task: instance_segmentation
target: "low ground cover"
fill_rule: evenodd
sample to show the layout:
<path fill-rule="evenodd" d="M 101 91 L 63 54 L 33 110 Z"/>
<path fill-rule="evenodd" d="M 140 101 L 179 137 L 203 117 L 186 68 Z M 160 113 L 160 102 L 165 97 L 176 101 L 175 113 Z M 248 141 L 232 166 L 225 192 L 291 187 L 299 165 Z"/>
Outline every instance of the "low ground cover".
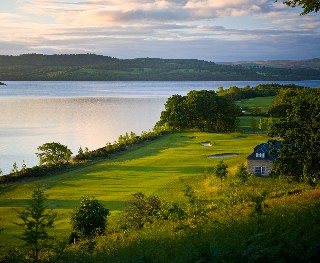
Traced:
<path fill-rule="evenodd" d="M 181 178 L 189 179 L 204 178 L 206 171 L 218 163 L 218 159 L 208 159 L 207 156 L 226 152 L 234 152 L 240 155 L 225 160 L 231 170 L 235 170 L 238 164 L 245 161 L 246 156 L 250 154 L 255 145 L 266 140 L 266 135 L 254 135 L 235 133 L 229 134 L 197 133 L 178 133 L 165 136 L 149 143 L 145 146 L 125 153 L 114 159 L 94 163 L 85 167 L 57 175 L 48 177 L 22 180 L 14 183 L 1 185 L 0 204 L 0 213 L 4 219 L 2 224 L 5 229 L 0 238 L 8 243 L 7 249 L 14 247 L 19 240 L 13 237 L 20 234 L 20 229 L 11 223 L 17 220 L 14 208 L 19 210 L 25 207 L 25 201 L 31 198 L 31 186 L 36 183 L 44 185 L 50 206 L 59 214 L 60 219 L 57 223 L 55 233 L 62 237 L 70 228 L 70 212 L 78 203 L 82 195 L 91 195 L 102 201 L 111 212 L 122 210 L 125 206 L 124 202 L 134 193 L 141 191 L 147 194 L 155 194 L 170 200 L 179 200 L 183 196 Z M 199 143 L 204 141 L 214 141 L 214 147 L 204 147 Z"/>
<path fill-rule="evenodd" d="M 317 262 L 320 254 L 320 242 L 318 236 L 320 232 L 320 228 L 317 222 L 320 218 L 319 190 L 311 190 L 301 195 L 281 198 L 263 204 L 263 210 L 258 217 L 256 206 L 248 207 L 248 215 L 243 215 L 234 207 L 225 213 L 212 215 L 200 223 L 198 229 L 192 228 L 183 228 L 179 222 L 167 221 L 159 221 L 143 229 L 134 231 L 113 233 L 96 238 L 96 245 L 92 253 L 85 252 L 84 249 L 88 243 L 84 243 L 69 247 L 62 256 L 63 262 L 147 262 L 261 262 Z"/>
<path fill-rule="evenodd" d="M 49 207 L 58 213 L 59 218 L 52 233 L 58 240 L 65 242 L 71 233 L 70 214 L 79 203 L 81 196 L 86 195 L 93 196 L 104 204 L 110 211 L 106 235 L 90 240 L 85 240 L 75 245 L 67 246 L 62 250 L 58 247 L 51 254 L 42 255 L 45 262 L 60 262 L 128 262 L 210 262 L 214 261 L 221 262 L 240 260 L 246 262 L 274 262 L 278 259 L 292 260 L 296 258 L 312 260 L 319 255 L 320 243 L 316 240 L 320 230 L 316 223 L 319 219 L 319 207 L 320 191 L 303 182 L 296 182 L 283 178 L 264 178 L 250 177 L 244 182 L 238 180 L 235 174 L 239 166 L 251 152 L 256 145 L 269 139 L 265 134 L 253 134 L 235 133 L 225 134 L 194 132 L 165 135 L 156 140 L 146 143 L 144 147 L 132 149 L 119 155 L 115 158 L 98 161 L 84 167 L 53 176 L 41 178 L 20 180 L 14 183 L 1 185 L 0 210 L 4 230 L 1 234 L 1 242 L 9 244 L 0 251 L 4 254 L 9 250 L 21 246 L 22 242 L 14 236 L 21 236 L 21 230 L 11 222 L 17 222 L 17 213 L 12 209 L 23 210 L 31 196 L 31 186 L 37 183 L 43 185 L 49 201 Z M 127 208 L 126 201 L 137 192 L 159 197 L 169 209 L 174 202 L 178 211 L 183 211 L 183 217 L 156 218 L 141 229 L 122 228 L 124 218 L 121 211 Z M 222 160 L 228 167 L 228 175 L 222 181 L 214 175 L 214 167 Z M 225 158 L 209 159 L 208 156 L 227 152 L 237 153 L 237 155 Z M 200 143 L 210 141 L 213 146 L 207 147 Z"/>

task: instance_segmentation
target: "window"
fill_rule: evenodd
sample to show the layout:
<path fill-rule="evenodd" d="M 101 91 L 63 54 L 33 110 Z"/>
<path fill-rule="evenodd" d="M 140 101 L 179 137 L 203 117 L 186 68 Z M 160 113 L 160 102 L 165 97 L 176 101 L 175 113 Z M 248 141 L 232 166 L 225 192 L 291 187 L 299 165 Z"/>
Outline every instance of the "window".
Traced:
<path fill-rule="evenodd" d="M 265 158 L 265 153 L 257 152 L 256 155 L 257 158 Z"/>
<path fill-rule="evenodd" d="M 259 166 L 255 167 L 255 175 L 260 176 L 262 176 L 266 174 L 266 168 L 264 167 Z"/>

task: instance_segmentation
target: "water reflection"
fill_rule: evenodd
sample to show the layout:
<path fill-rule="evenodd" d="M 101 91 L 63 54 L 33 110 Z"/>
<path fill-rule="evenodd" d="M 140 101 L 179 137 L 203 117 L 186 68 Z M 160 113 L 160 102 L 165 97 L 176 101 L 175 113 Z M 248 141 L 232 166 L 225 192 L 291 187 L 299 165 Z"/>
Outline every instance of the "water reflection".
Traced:
<path fill-rule="evenodd" d="M 108 141 L 112 142 L 117 139 L 119 135 L 128 132 L 133 131 L 139 134 L 144 130 L 149 130 L 159 120 L 160 114 L 164 107 L 165 98 L 122 98 L 118 97 L 108 98 L 78 97 L 79 98 L 25 99 L 1 99 L 0 104 L 1 117 L 0 120 L 0 167 L 4 173 L 9 172 L 12 167 L 12 163 L 16 161 L 20 168 L 24 159 L 28 167 L 35 165 L 38 163 L 35 153 L 38 146 L 44 143 L 55 141 L 67 145 L 76 154 L 80 146 L 95 149 L 104 146 Z"/>

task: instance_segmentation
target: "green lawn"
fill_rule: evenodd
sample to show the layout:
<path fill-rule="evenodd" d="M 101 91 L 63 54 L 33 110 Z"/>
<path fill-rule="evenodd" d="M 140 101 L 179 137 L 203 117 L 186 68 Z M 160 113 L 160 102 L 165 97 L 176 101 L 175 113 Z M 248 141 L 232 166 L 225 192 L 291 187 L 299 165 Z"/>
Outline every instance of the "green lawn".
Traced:
<path fill-rule="evenodd" d="M 223 159 L 229 166 L 229 170 L 233 171 L 248 156 L 256 145 L 267 140 L 267 135 L 234 133 L 230 134 L 198 133 L 180 133 L 168 135 L 148 143 L 143 147 L 126 152 L 114 159 L 94 163 L 85 167 L 47 178 L 29 179 L 12 184 L 0 185 L 0 214 L 4 219 L 1 223 L 5 229 L 0 238 L 10 244 L 5 248 L 15 247 L 18 241 L 13 235 L 19 235 L 22 230 L 12 223 L 17 221 L 15 209 L 21 209 L 25 207 L 27 199 L 31 198 L 31 188 L 34 183 L 43 184 L 46 189 L 45 193 L 48 195 L 50 207 L 58 213 L 60 218 L 55 228 L 55 235 L 66 236 L 70 233 L 69 219 L 71 210 L 78 205 L 79 200 L 82 195 L 91 195 L 102 201 L 107 208 L 113 213 L 124 208 L 124 202 L 134 193 L 141 191 L 148 195 L 154 194 L 171 201 L 180 200 L 183 195 L 182 190 L 181 178 L 186 180 L 199 177 L 203 178 L 206 171 L 217 164 L 222 159 L 210 159 L 206 157 L 218 153 L 238 153 L 238 156 L 225 158 Z M 213 147 L 207 147 L 200 145 L 204 141 L 212 141 Z"/>
<path fill-rule="evenodd" d="M 240 117 L 239 118 L 239 129 L 242 131 L 253 133 L 261 133 L 261 130 L 259 130 L 259 125 L 260 119 L 263 119 L 267 124 L 269 120 L 269 117 L 253 116 L 242 116 Z M 276 122 L 280 119 L 276 118 L 272 118 L 273 122 Z M 256 124 L 256 126 L 254 129 L 252 122 L 254 120 Z M 263 131 L 263 133 L 267 133 L 267 129 L 266 127 Z"/>
<path fill-rule="evenodd" d="M 263 114 L 267 114 L 269 106 L 270 106 L 274 99 L 274 97 L 256 97 L 256 98 L 241 100 L 242 101 L 237 101 L 236 104 L 244 109 L 244 116 L 239 117 L 240 124 L 239 125 L 240 130 L 248 132 L 257 133 L 261 132 L 258 128 L 260 118 L 265 119 L 263 120 L 268 121 L 269 117 L 255 116 L 249 116 L 247 115 L 254 113 L 251 111 L 256 108 L 260 109 L 261 113 Z M 255 130 L 252 126 L 252 124 L 253 118 L 256 122 L 256 126 Z M 273 117 L 273 121 L 277 121 L 278 119 Z M 267 130 L 266 128 L 263 132 L 266 134 Z"/>
<path fill-rule="evenodd" d="M 251 110 L 255 108 L 258 108 L 262 111 L 260 112 L 266 114 L 268 111 L 269 106 L 270 106 L 274 99 L 274 96 L 269 96 L 271 97 L 257 97 L 249 99 L 246 99 L 239 101 L 236 102 L 237 105 L 245 109 L 247 108 L 248 109 L 247 112 L 251 112 Z"/>

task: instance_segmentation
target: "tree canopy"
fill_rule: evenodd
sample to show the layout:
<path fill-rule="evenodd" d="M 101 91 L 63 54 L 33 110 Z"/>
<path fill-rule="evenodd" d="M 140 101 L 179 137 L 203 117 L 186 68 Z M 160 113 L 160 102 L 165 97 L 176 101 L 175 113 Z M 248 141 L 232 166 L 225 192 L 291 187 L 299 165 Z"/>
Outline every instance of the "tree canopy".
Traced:
<path fill-rule="evenodd" d="M 301 6 L 303 10 L 304 11 L 300 14 L 302 15 L 305 15 L 312 12 L 318 12 L 320 9 L 320 1 L 318 0 L 286 0 L 281 2 L 285 3 L 284 4 L 293 8 L 297 7 L 295 6 Z M 280 0 L 276 0 L 277 3 Z"/>
<path fill-rule="evenodd" d="M 227 89 L 223 89 L 222 87 L 218 88 L 218 95 L 226 97 L 234 101 L 245 99 L 247 99 L 257 97 L 262 97 L 275 96 L 284 90 L 290 90 L 293 92 L 300 89 L 306 88 L 307 87 L 300 86 L 293 84 L 287 84 L 283 85 L 274 83 L 270 84 L 258 84 L 257 86 L 253 87 L 247 86 L 242 88 L 236 87 L 238 86 L 233 86 Z"/>
<path fill-rule="evenodd" d="M 270 116 L 283 118 L 287 116 L 287 113 L 291 111 L 293 106 L 292 101 L 294 97 L 299 96 L 306 96 L 307 93 L 309 97 L 313 95 L 310 94 L 314 94 L 316 97 L 320 89 L 316 88 L 310 89 L 301 87 L 300 89 L 288 88 L 281 89 L 279 92 L 275 97 L 271 105 L 269 106 L 268 113 Z"/>
<path fill-rule="evenodd" d="M 161 215 L 162 203 L 158 196 L 147 196 L 140 192 L 137 193 L 133 194 L 131 198 L 127 203 L 129 207 L 125 212 L 125 219 L 126 227 L 143 228 L 145 225 L 150 224 L 157 219 L 161 219 Z"/>
<path fill-rule="evenodd" d="M 209 131 L 234 131 L 237 127 L 237 117 L 241 114 L 240 109 L 237 105 L 233 104 L 232 101 L 225 97 L 220 97 L 213 91 L 204 90 L 198 91 L 192 90 L 186 96 L 176 95 L 171 96 L 167 101 L 165 105 L 165 111 L 162 111 L 160 120 L 156 125 L 168 125 L 173 130 L 193 129 L 194 128 Z"/>
<path fill-rule="evenodd" d="M 37 148 L 40 152 L 36 153 L 36 154 L 40 160 L 40 165 L 49 165 L 47 166 L 53 165 L 57 165 L 63 163 L 68 162 L 72 154 L 71 150 L 68 147 L 57 142 L 53 142 L 51 143 L 46 143 L 42 145 Z"/>
<path fill-rule="evenodd" d="M 273 171 L 277 175 L 294 176 L 297 178 L 306 178 L 319 176 L 320 166 L 320 89 L 311 89 L 299 92 L 297 96 L 293 97 L 290 102 L 286 117 L 280 120 L 280 122 L 272 125 L 269 135 L 273 137 L 279 136 L 282 140 L 282 144 L 279 156 L 276 160 Z"/>
<path fill-rule="evenodd" d="M 80 201 L 80 205 L 75 208 L 71 216 L 72 229 L 77 232 L 80 236 L 87 237 L 91 237 L 97 234 L 103 234 L 106 228 L 107 218 L 109 215 L 109 210 L 105 208 L 100 202 L 93 197 L 87 196 L 82 196 Z"/>

